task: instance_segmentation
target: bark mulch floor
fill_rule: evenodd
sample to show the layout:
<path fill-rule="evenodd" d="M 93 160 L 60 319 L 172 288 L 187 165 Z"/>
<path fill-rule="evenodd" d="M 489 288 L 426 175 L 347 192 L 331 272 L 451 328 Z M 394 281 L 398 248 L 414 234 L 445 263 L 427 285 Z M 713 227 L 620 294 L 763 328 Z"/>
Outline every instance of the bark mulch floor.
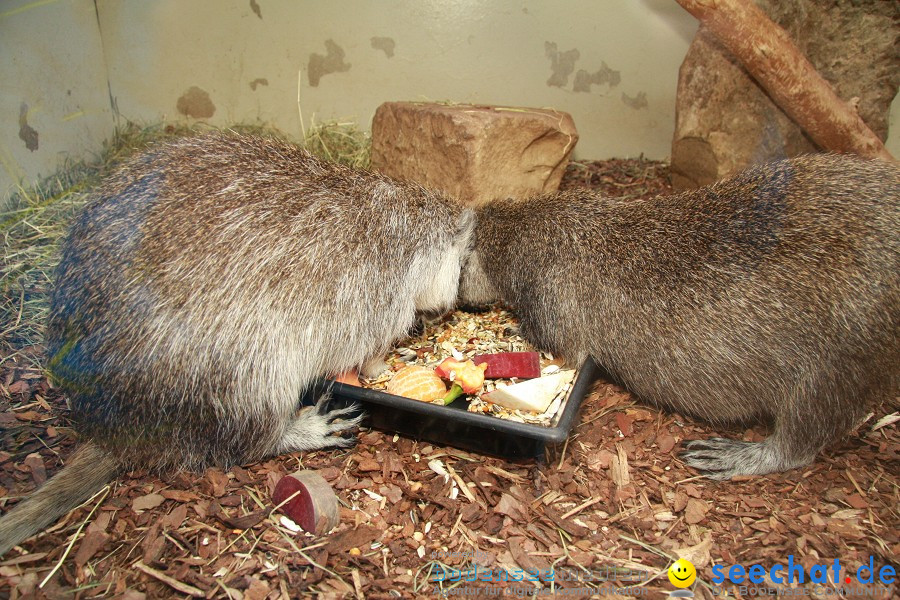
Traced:
<path fill-rule="evenodd" d="M 381 598 L 450 596 L 472 596 L 661 597 L 674 590 L 665 573 L 675 556 L 687 557 L 697 567 L 696 597 L 712 598 L 713 566 L 787 565 L 789 559 L 805 568 L 806 584 L 780 585 L 771 580 L 746 588 L 728 585 L 728 595 L 744 599 L 776 593 L 835 599 L 835 583 L 809 584 L 814 565 L 842 565 L 841 578 L 863 565 L 900 567 L 900 439 L 897 399 L 876 407 L 854 435 L 826 450 L 811 467 L 782 474 L 717 483 L 699 478 L 677 458 L 685 440 L 718 434 L 752 440 L 764 438 L 765 429 L 721 430 L 638 404 L 627 392 L 600 381 L 583 404 L 579 424 L 566 444 L 548 448 L 543 461 L 507 461 L 363 429 L 356 449 L 285 456 L 225 472 L 180 473 L 163 480 L 137 471 L 114 481 L 95 498 L 0 559 L 0 598 L 146 598 L 191 597 L 248 599 L 311 597 Z M 60 469 L 74 447 L 63 397 L 49 386 L 36 366 L 42 349 L 30 346 L 0 363 L 0 506 L 5 510 Z M 336 491 L 342 503 L 340 527 L 320 539 L 292 532 L 271 508 L 270 496 L 279 477 L 301 468 L 318 470 Z M 563 185 L 591 187 L 613 195 L 641 196 L 669 191 L 666 165 L 642 160 L 617 160 L 570 165 Z M 554 583 L 482 581 L 504 572 L 521 577 L 520 568 L 554 573 Z M 896 598 L 897 583 L 851 590 L 843 597 Z"/>

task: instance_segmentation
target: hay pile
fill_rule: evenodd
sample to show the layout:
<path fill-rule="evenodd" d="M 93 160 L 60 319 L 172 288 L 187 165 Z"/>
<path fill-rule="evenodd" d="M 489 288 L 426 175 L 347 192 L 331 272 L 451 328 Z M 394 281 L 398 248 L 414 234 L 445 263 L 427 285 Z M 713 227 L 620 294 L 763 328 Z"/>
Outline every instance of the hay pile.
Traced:
<path fill-rule="evenodd" d="M 355 123 L 332 121 L 314 125 L 305 135 L 305 146 L 309 152 L 324 159 L 363 169 L 370 168 L 370 139 L 367 133 L 359 129 Z"/>

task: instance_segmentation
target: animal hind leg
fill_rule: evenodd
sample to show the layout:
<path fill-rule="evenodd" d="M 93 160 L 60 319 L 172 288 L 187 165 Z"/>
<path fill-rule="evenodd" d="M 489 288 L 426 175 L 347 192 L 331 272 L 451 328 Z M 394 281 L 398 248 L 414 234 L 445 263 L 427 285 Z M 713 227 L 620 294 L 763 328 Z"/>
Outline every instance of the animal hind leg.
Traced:
<path fill-rule="evenodd" d="M 292 421 L 274 448 L 272 454 L 277 455 L 298 451 L 308 451 L 326 448 L 343 448 L 352 447 L 356 442 L 356 438 L 345 438 L 334 434 L 340 433 L 358 426 L 364 416 L 360 411 L 360 406 L 355 404 L 348 407 L 329 411 L 325 410 L 331 395 L 327 394 L 321 395 L 315 406 L 302 409 Z"/>
<path fill-rule="evenodd" d="M 712 479 L 725 480 L 738 475 L 760 475 L 802 467 L 813 462 L 817 454 L 834 436 L 834 430 L 819 429 L 814 433 L 808 423 L 806 431 L 802 430 L 803 423 L 787 419 L 780 419 L 776 421 L 774 433 L 760 443 L 720 438 L 690 441 L 686 446 L 687 450 L 681 453 L 682 460 L 705 476 Z"/>
<path fill-rule="evenodd" d="M 869 399 L 880 390 L 878 382 L 865 386 L 857 385 L 854 380 L 830 370 L 817 378 L 811 378 L 798 386 L 779 402 L 772 402 L 777 407 L 773 433 L 763 441 L 757 443 L 717 438 L 689 442 L 682 456 L 686 463 L 708 477 L 715 479 L 728 479 L 737 475 L 759 475 L 798 468 L 812 463 L 818 453 L 835 439 L 851 430 L 862 416 Z"/>

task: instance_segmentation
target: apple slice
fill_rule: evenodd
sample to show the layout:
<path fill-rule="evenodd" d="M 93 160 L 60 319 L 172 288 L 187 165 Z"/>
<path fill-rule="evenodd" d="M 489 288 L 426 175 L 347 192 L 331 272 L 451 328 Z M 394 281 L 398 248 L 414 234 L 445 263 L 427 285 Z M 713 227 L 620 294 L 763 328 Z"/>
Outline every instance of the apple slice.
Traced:
<path fill-rule="evenodd" d="M 498 388 L 482 396 L 483 399 L 513 410 L 523 410 L 541 413 L 545 411 L 562 388 L 574 378 L 574 370 L 565 370 L 549 375 L 507 386 Z"/>

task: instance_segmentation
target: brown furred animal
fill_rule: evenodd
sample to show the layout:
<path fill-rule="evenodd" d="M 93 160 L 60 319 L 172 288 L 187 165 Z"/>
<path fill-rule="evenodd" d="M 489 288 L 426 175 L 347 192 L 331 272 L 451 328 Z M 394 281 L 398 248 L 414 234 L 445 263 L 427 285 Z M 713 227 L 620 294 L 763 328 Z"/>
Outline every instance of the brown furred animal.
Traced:
<path fill-rule="evenodd" d="M 464 269 L 460 290 L 462 302 L 481 303 L 502 297 L 520 316 L 523 335 L 536 345 L 577 363 L 590 356 L 635 394 L 651 403 L 717 423 L 746 423 L 762 419 L 774 422 L 773 433 L 761 443 L 716 439 L 692 442 L 683 456 L 688 464 L 713 478 L 781 471 L 809 464 L 821 449 L 856 426 L 870 400 L 897 390 L 900 361 L 900 169 L 894 164 L 835 155 L 812 155 L 756 167 L 713 185 L 688 192 L 640 200 L 602 198 L 585 191 L 571 191 L 521 200 L 496 201 L 478 209 L 473 252 Z"/>
<path fill-rule="evenodd" d="M 59 474 L 0 519 L 0 554 L 82 502 L 122 469 L 141 465 L 159 471 L 234 465 L 284 453 L 350 445 L 350 440 L 332 435 L 356 425 L 352 408 L 325 412 L 323 403 L 297 412 L 301 394 L 315 378 L 348 370 L 376 360 L 414 324 L 416 311 L 446 310 L 455 301 L 461 264 L 474 221 L 472 211 L 419 186 L 317 160 L 291 144 L 258 136 L 213 133 L 162 143 L 133 158 L 99 188 L 71 228 L 56 275 L 47 335 L 49 371 L 69 397 L 82 445 Z"/>

